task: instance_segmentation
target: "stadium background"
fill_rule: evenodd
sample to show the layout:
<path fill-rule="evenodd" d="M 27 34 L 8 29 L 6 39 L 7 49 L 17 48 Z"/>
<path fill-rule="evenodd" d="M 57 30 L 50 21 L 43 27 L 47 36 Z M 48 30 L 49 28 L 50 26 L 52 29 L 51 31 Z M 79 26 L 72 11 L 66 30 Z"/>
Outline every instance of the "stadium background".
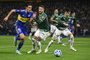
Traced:
<path fill-rule="evenodd" d="M 0 60 L 90 60 L 90 32 L 90 5 L 89 0 L 58 0 L 60 1 L 56 0 L 0 0 Z M 69 44 L 66 44 L 66 47 L 62 46 L 61 44 L 57 44 L 57 41 L 55 41 L 55 42 L 51 48 L 50 49 L 48 53 L 44 53 L 44 50 L 51 39 L 51 37 L 47 38 L 47 40 L 45 41 L 41 41 L 42 43 L 42 53 L 37 55 L 36 53 L 31 54 L 27 54 L 27 53 L 32 47 L 32 43 L 30 39 L 29 41 L 28 37 L 25 38 L 25 42 L 23 47 L 22 47 L 21 51 L 23 55 L 17 55 L 15 51 L 16 50 L 16 46 L 14 46 L 14 44 L 13 40 L 14 36 L 11 36 L 15 34 L 14 25 L 15 22 L 17 18 L 17 14 L 15 13 L 12 14 L 14 15 L 11 15 L 8 22 L 3 22 L 4 17 L 7 15 L 10 10 L 14 8 L 19 9 L 24 8 L 26 3 L 29 2 L 31 2 L 33 5 L 33 9 L 34 11 L 37 10 L 38 5 L 42 5 L 41 4 L 45 5 L 46 13 L 47 13 L 49 18 L 50 18 L 53 13 L 54 9 L 57 8 L 59 9 L 59 13 L 63 12 L 64 9 L 69 8 L 70 10 L 74 10 L 76 13 L 77 18 L 80 22 L 81 27 L 76 29 L 76 36 L 82 36 L 80 37 L 75 37 L 75 42 L 74 46 L 77 50 L 77 52 L 71 51 L 69 48 Z M 60 57 L 55 57 L 53 53 L 55 49 L 60 49 L 62 52 L 62 56 Z M 62 42 L 67 43 L 67 38 L 64 38 L 62 41 Z M 30 32 L 30 26 L 27 22 L 27 27 Z M 2 24 L 3 26 L 3 27 L 1 26 Z M 86 31 L 86 35 L 85 33 Z M 5 36 L 2 36 L 3 35 Z M 83 36 L 85 37 L 82 37 Z M 18 42 L 19 44 L 19 41 Z"/>
<path fill-rule="evenodd" d="M 63 13 L 63 10 L 67 8 L 71 10 L 76 12 L 76 16 L 77 18 L 80 22 L 81 27 L 76 29 L 76 34 L 74 35 L 79 36 L 89 36 L 90 34 L 90 16 L 89 18 L 90 14 L 90 7 L 89 0 L 83 0 L 85 1 L 81 0 L 63 0 L 57 1 L 59 0 L 55 1 L 57 0 L 17 0 L 19 1 L 13 0 L 0 0 L 0 25 L 4 25 L 2 26 L 4 27 L 0 26 L 0 35 L 14 35 L 15 34 L 14 25 L 15 22 L 17 18 L 17 14 L 15 12 L 14 15 L 10 16 L 8 23 L 7 22 L 3 22 L 4 17 L 7 15 L 10 10 L 14 8 L 15 9 L 22 9 L 20 8 L 24 9 L 25 8 L 25 4 L 29 2 L 32 3 L 33 7 L 33 10 L 36 11 L 38 6 L 42 4 L 45 6 L 45 10 L 49 18 L 50 18 L 53 13 L 54 9 L 57 8 L 59 9 L 59 13 Z M 27 23 L 27 27 L 29 32 L 30 32 L 30 26 L 31 28 L 30 24 Z"/>

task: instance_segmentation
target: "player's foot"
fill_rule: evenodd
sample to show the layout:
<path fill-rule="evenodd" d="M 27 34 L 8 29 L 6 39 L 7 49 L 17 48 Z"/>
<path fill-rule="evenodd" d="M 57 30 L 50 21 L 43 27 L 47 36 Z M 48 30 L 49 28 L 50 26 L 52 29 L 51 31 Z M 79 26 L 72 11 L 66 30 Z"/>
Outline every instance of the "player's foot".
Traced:
<path fill-rule="evenodd" d="M 16 50 L 16 53 L 20 55 L 23 54 L 18 50 Z"/>
<path fill-rule="evenodd" d="M 40 48 L 36 53 L 36 54 L 40 54 L 42 52 Z"/>
<path fill-rule="evenodd" d="M 16 47 L 17 45 L 17 37 L 14 37 L 14 43 Z"/>
<path fill-rule="evenodd" d="M 36 51 L 37 50 L 33 49 L 29 51 L 26 53 L 30 54 Z"/>
<path fill-rule="evenodd" d="M 47 53 L 48 51 L 47 47 L 44 52 Z"/>
<path fill-rule="evenodd" d="M 77 51 L 74 47 L 70 47 L 71 50 L 76 51 Z"/>

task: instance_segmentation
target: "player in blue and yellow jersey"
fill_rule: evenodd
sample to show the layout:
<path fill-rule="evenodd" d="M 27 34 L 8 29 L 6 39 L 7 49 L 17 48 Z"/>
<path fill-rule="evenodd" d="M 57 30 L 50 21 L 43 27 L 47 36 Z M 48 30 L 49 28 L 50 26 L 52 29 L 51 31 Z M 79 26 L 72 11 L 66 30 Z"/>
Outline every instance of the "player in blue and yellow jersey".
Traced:
<path fill-rule="evenodd" d="M 79 20 L 76 19 L 76 13 L 73 11 L 71 14 L 71 16 L 69 22 L 69 27 L 70 31 L 74 34 L 75 30 L 76 27 L 80 27 Z"/>
<path fill-rule="evenodd" d="M 13 12 L 18 13 L 17 22 L 16 20 L 15 27 L 17 34 L 14 41 L 16 46 L 17 44 L 17 40 L 21 40 L 20 41 L 16 50 L 17 55 L 18 54 L 21 54 L 20 50 L 23 45 L 25 37 L 27 34 L 27 30 L 25 24 L 26 22 L 30 21 L 31 22 L 33 18 L 33 16 L 32 5 L 31 4 L 27 4 L 25 9 L 12 9 L 4 19 L 4 21 L 7 21 L 10 16 Z"/>

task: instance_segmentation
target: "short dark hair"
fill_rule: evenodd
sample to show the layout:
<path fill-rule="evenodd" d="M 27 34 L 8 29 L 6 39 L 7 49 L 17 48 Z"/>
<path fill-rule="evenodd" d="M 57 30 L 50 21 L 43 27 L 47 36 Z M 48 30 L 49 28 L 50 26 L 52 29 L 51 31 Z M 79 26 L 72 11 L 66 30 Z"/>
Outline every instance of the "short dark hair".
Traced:
<path fill-rule="evenodd" d="M 66 12 L 71 12 L 70 8 L 67 8 L 63 11 Z"/>
<path fill-rule="evenodd" d="M 44 5 L 40 5 L 39 7 L 45 8 Z"/>
<path fill-rule="evenodd" d="M 32 4 L 30 3 L 26 3 L 26 8 L 28 6 L 32 6 Z"/>

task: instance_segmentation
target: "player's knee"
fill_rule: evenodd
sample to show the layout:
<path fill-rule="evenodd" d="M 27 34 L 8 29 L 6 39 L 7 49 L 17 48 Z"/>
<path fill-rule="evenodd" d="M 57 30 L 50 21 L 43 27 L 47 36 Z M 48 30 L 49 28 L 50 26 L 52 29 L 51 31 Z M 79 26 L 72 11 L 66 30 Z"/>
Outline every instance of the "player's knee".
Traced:
<path fill-rule="evenodd" d="M 71 34 L 70 37 L 73 38 L 74 38 L 73 34 Z"/>
<path fill-rule="evenodd" d="M 54 43 L 54 40 L 51 40 L 51 43 Z"/>
<path fill-rule="evenodd" d="M 23 36 L 22 35 L 21 40 L 24 40 L 25 38 L 25 36 Z"/>
<path fill-rule="evenodd" d="M 69 33 L 68 36 L 73 37 L 74 37 L 72 33 Z"/>
<path fill-rule="evenodd" d="M 23 36 L 22 34 L 20 37 L 21 40 L 24 40 L 25 38 L 24 34 Z"/>

